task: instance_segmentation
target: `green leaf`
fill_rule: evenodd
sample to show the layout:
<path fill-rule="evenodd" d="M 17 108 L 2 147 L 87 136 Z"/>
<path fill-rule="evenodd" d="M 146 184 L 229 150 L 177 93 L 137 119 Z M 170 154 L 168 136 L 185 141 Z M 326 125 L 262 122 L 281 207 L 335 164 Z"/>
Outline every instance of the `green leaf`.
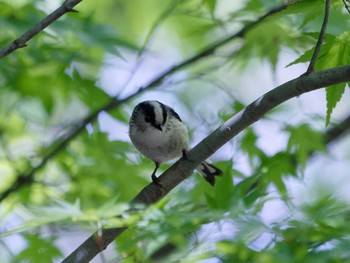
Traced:
<path fill-rule="evenodd" d="M 56 200 L 55 205 L 44 207 L 33 207 L 32 210 L 34 217 L 19 225 L 1 234 L 0 237 L 4 237 L 9 236 L 32 228 L 36 228 L 48 224 L 65 220 L 70 218 L 72 219 L 81 217 L 83 214 L 80 208 L 80 204 L 78 200 L 73 204 L 60 200 Z"/>
<path fill-rule="evenodd" d="M 31 235 L 27 234 L 23 235 L 26 240 L 28 244 L 26 248 L 19 253 L 16 257 L 17 262 L 38 262 L 49 263 L 54 262 L 55 259 L 62 256 L 61 251 L 55 246 L 53 238 L 47 239 L 42 239 L 36 235 Z"/>
<path fill-rule="evenodd" d="M 211 199 L 210 197 L 207 199 L 208 203 L 208 205 L 213 204 L 213 200 L 214 201 L 216 210 L 217 209 L 228 210 L 234 200 L 233 198 L 233 194 L 235 190 L 233 183 L 232 172 L 232 163 L 229 163 L 226 170 L 221 178 L 218 178 L 217 182 L 216 183 L 214 196 Z M 208 198 L 208 193 L 207 196 Z"/>
<path fill-rule="evenodd" d="M 350 64 L 350 32 L 346 32 L 337 37 L 332 35 L 327 34 L 326 37 L 325 44 L 321 45 L 321 50 L 315 67 L 319 70 L 327 69 L 332 67 L 336 67 L 344 65 Z M 327 111 L 326 122 L 326 127 L 330 122 L 331 114 L 339 101 L 340 101 L 345 90 L 345 83 L 341 83 L 330 87 L 326 88 Z M 310 49 L 301 56 L 296 60 L 288 65 L 289 66 L 298 63 L 304 62 L 308 62 L 311 58 L 314 49 Z"/>
<path fill-rule="evenodd" d="M 254 164 L 254 160 L 255 162 L 258 157 L 259 159 L 264 156 L 265 156 L 264 152 L 259 148 L 256 146 L 258 137 L 257 136 L 254 132 L 252 128 L 246 128 L 245 133 L 240 142 L 240 147 L 241 151 L 247 153 L 249 160 L 251 164 Z"/>
<path fill-rule="evenodd" d="M 283 180 L 284 176 L 292 175 L 296 176 L 296 168 L 292 157 L 289 153 L 283 152 L 279 152 L 272 156 L 273 157 L 264 158 L 258 170 L 263 174 L 263 179 L 267 184 L 272 183 L 278 190 L 283 198 L 285 198 L 287 194 L 287 189 L 284 181 Z"/>
<path fill-rule="evenodd" d="M 325 0 L 302 0 L 246 29 L 242 28 L 262 16 L 270 9 L 281 5 L 282 0 L 257 0 L 235 1 L 199 0 L 190 1 L 174 0 L 118 1 L 84 1 L 76 7 L 79 13 L 67 13 L 48 26 L 27 43 L 27 47 L 19 49 L 2 59 L 0 65 L 0 173 L 3 180 L 0 190 L 15 189 L 2 203 L 3 236 L 15 235 L 7 238 L 0 245 L 0 262 L 57 262 L 59 254 L 54 248 L 58 240 L 70 238 L 73 231 L 84 229 L 91 234 L 101 227 L 132 226 L 109 247 L 117 257 L 106 261 L 155 262 L 154 255 L 169 244 L 176 249 L 158 260 L 162 262 L 197 262 L 203 259 L 226 262 L 298 262 L 337 263 L 349 259 L 349 212 L 345 203 L 343 210 L 326 201 L 314 206 L 306 206 L 304 212 L 296 207 L 285 207 L 287 218 L 266 226 L 258 216 L 269 199 L 275 197 L 275 187 L 281 196 L 289 196 L 285 178 L 296 174 L 296 162 L 306 163 L 309 153 L 322 148 L 322 136 L 310 129 L 294 126 L 288 146 L 291 154 L 282 151 L 268 157 L 265 148 L 260 147 L 258 135 L 252 128 L 238 136 L 238 147 L 247 158 L 237 154 L 217 164 L 224 172 L 213 188 L 199 176 L 193 176 L 171 191 L 165 199 L 153 206 L 128 213 L 126 204 L 150 182 L 150 175 L 155 167 L 152 161 L 140 155 L 128 141 L 111 141 L 111 136 L 125 137 L 132 104 L 127 98 L 119 108 L 107 113 L 121 122 L 112 135 L 101 131 L 110 122 L 102 123 L 106 117 L 93 121 L 66 143 L 49 145 L 58 138 L 69 139 L 69 133 L 80 125 L 80 120 L 113 100 L 99 85 L 109 80 L 105 73 L 106 66 L 119 88 L 131 73 L 130 83 L 122 93 L 130 94 L 169 68 L 172 73 L 187 57 L 186 67 L 174 75 L 165 78 L 161 86 L 168 87 L 165 92 L 135 94 L 138 99 L 155 99 L 178 102 L 186 101 L 197 121 L 187 123 L 196 140 L 204 134 L 220 107 L 227 109 L 227 114 L 220 116 L 225 120 L 244 108 L 244 104 L 253 97 L 243 77 L 248 74 L 235 65 L 248 65 L 254 67 L 253 71 L 276 66 L 282 51 L 296 51 L 302 55 L 297 62 L 309 62 L 319 34 Z M 49 1 L 0 0 L 1 47 L 7 45 L 48 15 L 56 7 Z M 316 66 L 317 70 L 349 64 L 349 17 L 341 0 L 333 1 L 325 40 Z M 41 163 L 44 151 L 59 146 L 53 154 L 43 160 L 46 165 L 34 171 L 33 183 L 21 180 L 17 185 L 15 178 Z M 226 38 L 243 29 L 244 35 L 210 52 L 199 53 L 206 47 L 214 47 Z M 342 88 L 328 91 L 330 115 L 341 95 Z M 25 242 L 22 251 L 4 249 L 16 235 Z M 308 202 L 326 191 L 307 191 Z M 209 118 L 196 119 L 198 111 Z M 283 116 L 285 108 L 278 107 L 279 115 Z M 261 86 L 256 77 L 251 85 Z M 11 226 L 14 215 L 19 225 Z M 159 172 L 171 165 L 163 163 Z M 182 90 L 168 90 L 174 86 Z M 265 243 L 266 236 L 272 240 Z M 80 199 L 81 205 L 73 202 Z M 263 233 L 262 238 L 254 242 Z"/>
<path fill-rule="evenodd" d="M 312 1 L 308 0 L 306 1 L 301 1 L 299 2 L 306 3 L 313 2 L 313 3 L 312 7 L 311 5 L 307 6 L 310 8 L 307 13 L 304 10 L 304 18 L 300 27 L 301 28 L 305 27 L 308 23 L 312 21 L 318 17 L 323 15 L 324 13 L 324 6 L 323 2 L 325 1 L 315 0 Z"/>
<path fill-rule="evenodd" d="M 318 60 L 316 64 L 318 69 L 320 70 L 339 66 L 346 65 L 350 63 L 350 32 L 346 32 L 341 35 L 336 37 L 332 36 L 328 38 L 328 34 L 324 45 L 322 45 Z"/>
<path fill-rule="evenodd" d="M 320 53 L 317 62 L 315 66 L 318 70 L 321 70 L 339 66 L 346 65 L 350 63 L 350 32 L 346 32 L 341 35 L 337 36 L 330 34 L 326 34 L 325 43 L 321 47 Z M 294 64 L 307 62 L 311 59 L 314 49 L 312 48 L 307 51 L 297 59 L 288 65 L 289 66 Z M 316 39 L 318 38 L 318 34 L 312 34 L 308 33 L 308 35 Z"/>
<path fill-rule="evenodd" d="M 214 17 L 214 14 L 216 6 L 216 0 L 205 0 L 205 2 L 207 5 L 210 12 L 213 17 Z"/>
<path fill-rule="evenodd" d="M 250 1 L 246 1 L 245 7 L 242 9 L 245 11 L 255 11 L 260 10 L 264 8 L 264 3 L 263 5 L 262 1 L 258 0 L 248 0 Z"/>
<path fill-rule="evenodd" d="M 265 232 L 269 228 L 263 223 L 261 219 L 256 216 L 250 216 L 248 217 L 243 217 L 234 221 L 234 224 L 238 229 L 235 236 L 238 240 L 242 240 L 244 243 L 249 244 L 255 240 Z"/>
<path fill-rule="evenodd" d="M 320 4 L 324 1 L 320 0 L 308 0 L 306 1 L 297 1 L 297 2 L 290 5 L 285 9 L 278 14 L 281 15 L 281 16 L 293 14 L 298 14 L 302 13 L 302 14 L 311 12 L 316 9 L 321 8 L 325 9 L 324 8 L 324 6 Z M 321 13 L 318 15 L 322 15 L 322 11 Z"/>
<path fill-rule="evenodd" d="M 326 93 L 327 107 L 326 126 L 328 126 L 330 122 L 331 116 L 331 115 L 337 104 L 341 99 L 343 94 L 344 94 L 346 85 L 345 83 L 341 83 L 326 88 Z"/>
<path fill-rule="evenodd" d="M 244 38 L 244 44 L 237 53 L 237 58 L 235 55 L 234 59 L 239 61 L 244 66 L 252 57 L 257 58 L 261 60 L 266 60 L 271 63 L 272 69 L 275 69 L 279 56 L 281 50 L 283 46 L 297 46 L 298 42 L 300 42 L 300 33 L 296 32 L 296 30 L 290 27 L 283 21 L 279 19 L 270 19 L 262 22 L 258 24 L 253 28 L 247 32 Z"/>
<path fill-rule="evenodd" d="M 290 152 L 295 154 L 298 163 L 301 167 L 305 167 L 307 161 L 310 154 L 318 151 L 325 152 L 326 148 L 325 148 L 323 135 L 319 132 L 314 130 L 307 124 L 301 124 L 303 125 L 292 127 L 294 126 L 288 126 L 285 130 L 289 132 L 290 136 L 288 141 L 287 150 Z"/>
<path fill-rule="evenodd" d="M 244 204 L 248 207 L 252 206 L 257 200 L 257 199 L 267 195 L 267 187 L 269 184 L 266 179 L 265 181 L 260 173 L 256 173 L 246 178 L 237 184 L 235 187 L 240 198 L 239 199 L 244 201 Z"/>
<path fill-rule="evenodd" d="M 74 82 L 74 86 L 76 87 L 76 90 L 79 97 L 90 109 L 94 110 L 101 107 L 101 105 L 105 105 L 108 102 L 112 100 L 112 98 L 104 91 L 100 88 L 96 86 L 96 81 L 91 79 L 83 78 L 76 69 L 73 69 L 72 77 Z"/>

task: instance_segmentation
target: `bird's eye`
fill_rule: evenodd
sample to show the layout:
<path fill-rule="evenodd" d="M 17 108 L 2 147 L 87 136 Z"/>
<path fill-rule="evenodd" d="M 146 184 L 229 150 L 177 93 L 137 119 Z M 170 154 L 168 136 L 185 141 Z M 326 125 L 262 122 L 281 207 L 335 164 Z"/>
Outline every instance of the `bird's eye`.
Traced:
<path fill-rule="evenodd" d="M 145 120 L 145 122 L 149 123 L 151 121 L 149 117 L 147 115 L 144 120 Z"/>

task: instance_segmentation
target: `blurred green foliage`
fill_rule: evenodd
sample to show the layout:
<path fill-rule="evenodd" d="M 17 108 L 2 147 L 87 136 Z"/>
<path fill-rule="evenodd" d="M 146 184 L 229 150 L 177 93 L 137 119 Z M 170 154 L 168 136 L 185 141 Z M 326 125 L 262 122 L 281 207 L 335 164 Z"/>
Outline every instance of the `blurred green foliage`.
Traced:
<path fill-rule="evenodd" d="M 302 178 L 303 169 L 307 167 L 310 154 L 317 152 L 326 152 L 322 131 L 310 123 L 281 125 L 280 132 L 289 138 L 281 149 L 272 154 L 259 143 L 260 133 L 251 127 L 238 137 L 236 147 L 247 165 L 246 169 L 236 168 L 236 160 L 227 153 L 218 164 L 225 174 L 213 189 L 197 176 L 187 180 L 162 201 L 138 213 L 130 214 L 126 205 L 150 180 L 149 176 L 153 168 L 152 162 L 139 155 L 127 138 L 127 122 L 135 101 L 129 100 L 117 108 L 109 109 L 108 115 L 118 126 L 113 132 L 117 139 L 104 128 L 102 114 L 97 114 L 88 125 L 79 130 L 82 121 L 115 99 L 111 94 L 133 94 L 138 87 L 128 85 L 138 69 L 143 76 L 162 74 L 166 66 L 176 64 L 219 40 L 224 39 L 280 4 L 281 1 L 254 0 L 246 1 L 202 0 L 123 0 L 117 1 L 83 1 L 75 8 L 79 13 L 68 13 L 53 23 L 28 42 L 26 46 L 0 60 L 0 195 L 19 184 L 0 204 L 0 262 L 52 262 L 68 254 L 57 241 L 81 230 L 81 226 L 90 233 L 102 227 L 131 226 L 114 244 L 115 258 L 124 262 L 198 262 L 209 258 L 220 262 L 346 262 L 350 260 L 349 250 L 350 230 L 348 222 L 350 213 L 348 204 L 336 196 L 324 196 L 300 206 L 292 204 L 287 179 Z M 207 126 L 206 134 L 245 106 L 245 99 L 236 95 L 244 86 L 240 80 L 225 83 L 254 67 L 268 64 L 275 71 L 285 49 L 300 57 L 289 64 L 306 63 L 310 60 L 322 21 L 324 0 L 304 0 L 272 15 L 204 60 L 189 65 L 176 75 L 168 76 L 161 95 L 168 98 L 169 94 L 194 118 L 201 118 L 200 122 L 188 121 L 192 136 L 199 127 Z M 20 1 L 0 0 L 0 47 L 5 46 L 40 21 L 61 4 L 61 1 Z M 318 70 L 349 64 L 350 50 L 349 15 L 340 0 L 332 1 L 331 14 L 326 37 L 316 66 Z M 270 200 L 282 200 L 286 206 L 286 217 L 279 221 L 271 223 L 264 222 L 260 212 Z M 330 123 L 332 111 L 343 96 L 347 84 L 343 83 L 334 88 L 326 89 L 327 96 L 326 123 Z M 103 85 L 102 73 L 111 66 L 118 71 L 116 80 L 113 93 Z M 219 92 L 225 97 L 225 103 L 213 101 L 219 108 L 207 107 Z M 14 246 L 11 237 L 20 239 L 22 245 Z M 159 64 L 141 64 L 159 59 Z M 268 237 L 269 242 L 257 241 L 263 236 Z M 275 110 L 279 115 L 284 113 L 284 108 Z M 203 110 L 197 116 L 194 108 Z M 59 149 L 47 159 L 53 149 Z M 125 215 L 123 219 L 114 217 L 121 214 Z"/>

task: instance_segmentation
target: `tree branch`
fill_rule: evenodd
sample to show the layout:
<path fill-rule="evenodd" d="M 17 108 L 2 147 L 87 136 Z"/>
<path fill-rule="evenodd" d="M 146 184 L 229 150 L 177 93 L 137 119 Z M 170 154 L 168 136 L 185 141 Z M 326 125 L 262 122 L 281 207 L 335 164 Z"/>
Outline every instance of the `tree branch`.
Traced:
<path fill-rule="evenodd" d="M 74 125 L 60 138 L 55 141 L 49 148 L 40 163 L 26 172 L 17 176 L 16 180 L 11 187 L 0 194 L 0 203 L 12 193 L 17 191 L 22 187 L 33 183 L 35 173 L 45 166 L 47 162 L 68 145 L 68 143 L 72 140 L 84 129 L 86 125 L 97 119 L 100 112 L 112 110 L 124 103 L 139 95 L 141 93 L 161 84 L 165 78 L 166 78 L 189 65 L 194 63 L 212 54 L 220 47 L 237 38 L 241 38 L 251 29 L 258 24 L 272 15 L 283 10 L 288 7 L 285 4 L 272 9 L 256 20 L 248 24 L 240 30 L 240 31 L 210 45 L 197 54 L 166 70 L 144 87 L 140 87 L 138 91 L 125 99 L 119 100 L 118 97 L 114 97 L 106 104 L 102 106 L 90 114 L 78 123 Z M 76 4 L 82 0 L 78 1 L 68 0 L 65 4 L 69 2 Z"/>
<path fill-rule="evenodd" d="M 226 122 L 203 140 L 188 153 L 188 160 L 180 159 L 159 177 L 160 187 L 152 183 L 147 186 L 132 200 L 131 204 L 140 203 L 147 205 L 151 204 L 159 200 L 166 195 L 175 187 L 192 174 L 193 170 L 203 161 L 210 157 L 217 150 L 243 130 L 263 117 L 263 115 L 277 106 L 290 99 L 311 91 L 336 84 L 350 81 L 350 65 L 344 66 L 317 72 L 313 72 L 308 75 L 303 75 L 286 83 L 281 85 L 260 97 Z M 128 228 L 124 227 L 120 228 L 104 229 L 101 236 L 96 233 L 91 236 L 65 259 L 61 262 L 66 263 L 73 263 L 88 262 L 104 249 L 118 236 Z"/>
<path fill-rule="evenodd" d="M 311 59 L 310 63 L 307 70 L 305 74 L 309 74 L 314 71 L 314 67 L 318 58 L 319 53 L 324 39 L 325 38 L 326 28 L 328 23 L 330 6 L 330 1 L 328 0 L 326 0 L 325 5 L 325 11 L 323 23 L 321 29 L 318 40 L 315 47 L 314 52 Z"/>
<path fill-rule="evenodd" d="M 62 5 L 53 12 L 43 19 L 33 27 L 26 32 L 21 36 L 12 42 L 8 45 L 0 49 L 0 59 L 6 56 L 16 50 L 20 48 L 25 47 L 27 42 L 35 36 L 49 25 L 68 12 L 76 12 L 73 8 L 83 0 L 66 0 Z"/>
<path fill-rule="evenodd" d="M 327 145 L 336 141 L 343 137 L 350 129 L 350 115 L 347 117 L 341 122 L 337 125 L 327 130 L 324 140 Z"/>

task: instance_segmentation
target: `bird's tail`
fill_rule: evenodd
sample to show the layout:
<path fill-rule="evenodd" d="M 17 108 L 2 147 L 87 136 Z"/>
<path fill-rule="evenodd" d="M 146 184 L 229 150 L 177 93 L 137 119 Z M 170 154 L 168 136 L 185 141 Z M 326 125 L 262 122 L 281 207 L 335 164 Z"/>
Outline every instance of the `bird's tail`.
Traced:
<path fill-rule="evenodd" d="M 213 186 L 215 185 L 215 176 L 220 176 L 223 174 L 221 170 L 213 165 L 206 161 L 202 163 L 201 164 L 199 167 L 197 167 L 198 172 L 203 176 L 205 180 Z"/>

